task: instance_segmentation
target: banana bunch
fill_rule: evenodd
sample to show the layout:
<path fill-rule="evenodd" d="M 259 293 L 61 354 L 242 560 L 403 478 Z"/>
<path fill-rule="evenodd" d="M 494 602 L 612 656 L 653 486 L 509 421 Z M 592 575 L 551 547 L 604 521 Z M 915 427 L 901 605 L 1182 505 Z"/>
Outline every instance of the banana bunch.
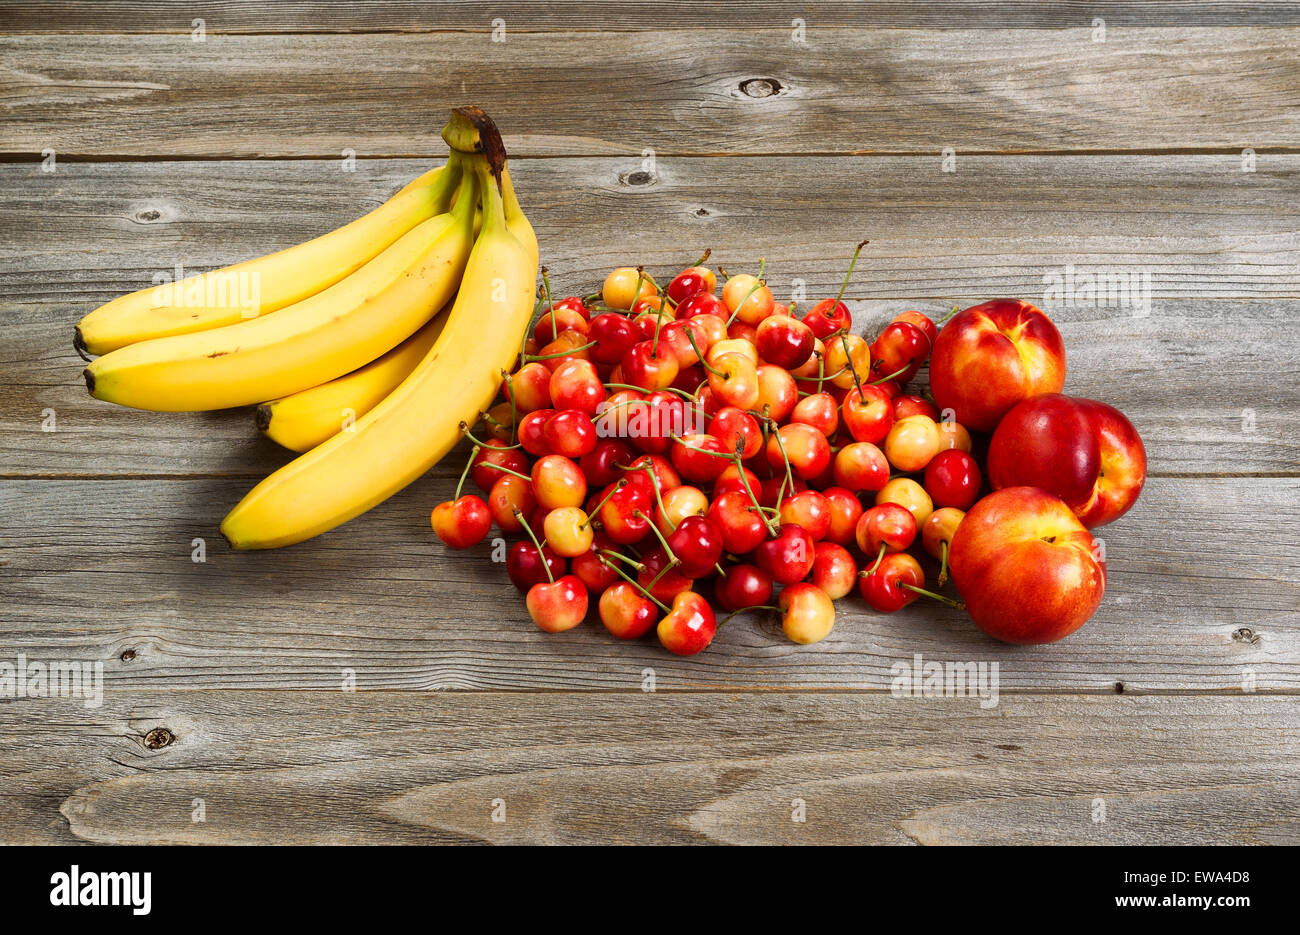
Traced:
<path fill-rule="evenodd" d="M 306 540 L 361 514 L 422 476 L 462 438 L 461 423 L 474 424 L 491 402 L 519 349 L 531 317 L 539 257 L 537 240 L 517 201 L 497 129 L 480 109 L 457 108 L 442 135 L 453 151 L 446 165 L 417 178 L 378 209 L 334 232 L 279 253 L 117 299 L 89 313 L 76 328 L 77 351 L 99 355 L 83 371 L 91 396 L 152 411 L 190 411 L 256 405 L 256 424 L 266 435 L 301 455 L 252 489 L 222 522 L 222 532 L 236 549 L 274 548 Z"/>

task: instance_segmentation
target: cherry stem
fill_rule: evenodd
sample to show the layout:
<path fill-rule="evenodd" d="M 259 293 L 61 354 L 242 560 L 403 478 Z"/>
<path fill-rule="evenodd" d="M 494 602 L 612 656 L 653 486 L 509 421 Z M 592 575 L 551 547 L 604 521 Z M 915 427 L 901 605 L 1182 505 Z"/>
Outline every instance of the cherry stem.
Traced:
<path fill-rule="evenodd" d="M 910 365 L 907 365 L 891 374 L 873 382 L 867 385 L 877 386 L 894 379 L 904 373 Z"/>
<path fill-rule="evenodd" d="M 588 349 L 596 345 L 598 341 L 592 341 L 568 350 L 539 355 L 525 355 L 525 362 L 535 362 L 563 357 L 572 355 L 580 351 Z"/>
<path fill-rule="evenodd" d="M 544 542 L 539 542 L 520 509 L 515 508 L 512 513 L 520 523 L 522 527 L 537 548 L 542 565 L 547 575 L 548 580 L 553 584 L 555 580 L 544 552 Z"/>
<path fill-rule="evenodd" d="M 671 613 L 670 608 L 665 604 L 659 600 L 647 589 L 617 566 L 601 558 L 602 563 L 608 568 L 612 570 L 630 584 L 638 591 L 654 603 L 662 610 L 666 613 Z"/>
<path fill-rule="evenodd" d="M 507 387 L 507 393 L 511 406 L 511 432 L 510 436 L 512 441 L 517 437 L 518 419 L 518 413 L 516 399 L 513 390 L 513 376 L 502 369 L 503 379 Z"/>
<path fill-rule="evenodd" d="M 688 338 L 689 342 L 696 354 L 699 362 L 706 371 L 725 379 L 729 378 L 729 373 L 724 373 L 713 366 L 706 360 L 704 355 L 699 348 L 692 331 L 688 326 L 683 329 Z"/>
<path fill-rule="evenodd" d="M 543 265 L 540 270 L 545 298 L 545 302 L 551 319 L 551 328 L 552 338 L 558 336 L 556 325 L 555 309 L 549 283 L 548 268 Z"/>
<path fill-rule="evenodd" d="M 869 243 L 869 240 L 865 240 L 857 245 L 839 292 L 836 297 L 836 306 L 842 299 L 843 295 L 846 290 L 862 249 Z"/>
<path fill-rule="evenodd" d="M 847 367 L 851 370 L 854 383 L 860 395 L 862 384 L 851 355 L 850 349 L 847 340 L 847 334 L 841 334 L 840 337 L 842 346 L 846 356 Z"/>
<path fill-rule="evenodd" d="M 601 549 L 596 549 L 598 555 L 610 556 L 628 564 L 640 571 L 646 570 L 644 564 L 613 550 Z"/>
<path fill-rule="evenodd" d="M 897 582 L 901 587 L 919 594 L 933 599 L 959 610 L 965 610 L 965 604 L 944 595 L 940 594 L 902 582 Z"/>
<path fill-rule="evenodd" d="M 936 325 L 942 325 L 961 311 L 961 306 L 954 305 L 951 311 L 936 323 Z"/>
<path fill-rule="evenodd" d="M 696 262 L 694 266 L 698 267 L 708 260 L 711 254 L 711 248 L 706 248 L 703 254 Z"/>
<path fill-rule="evenodd" d="M 724 619 L 717 623 L 716 627 L 719 629 L 726 623 L 736 616 L 748 611 L 769 610 L 780 612 L 781 608 L 775 605 L 750 605 L 752 606 L 741 607 L 727 615 Z"/>
<path fill-rule="evenodd" d="M 947 582 L 947 573 L 949 544 L 947 540 L 941 540 L 941 565 L 937 580 L 938 585 L 942 587 Z"/>
<path fill-rule="evenodd" d="M 634 390 L 642 392 L 646 392 L 645 387 L 638 386 L 630 384 L 616 383 L 605 383 L 602 385 L 608 389 L 619 389 Z M 680 395 L 683 398 L 689 400 L 693 399 L 692 394 L 680 389 L 672 387 L 665 387 L 660 390 L 665 391 Z M 635 400 L 644 402 L 646 400 Z"/>
<path fill-rule="evenodd" d="M 728 328 L 734 322 L 738 315 L 739 311 L 753 294 L 761 287 L 765 285 L 763 278 L 765 270 L 765 258 L 760 258 L 759 274 L 755 283 L 740 302 L 727 320 L 726 325 Z"/>
<path fill-rule="evenodd" d="M 647 517 L 639 509 L 633 511 L 633 515 L 647 520 L 650 530 L 660 542 L 671 563 L 658 573 L 661 575 L 671 567 L 680 563 L 672 549 L 663 535 L 658 529 L 651 518 Z M 652 584 L 658 581 L 658 575 Z"/>
<path fill-rule="evenodd" d="M 597 517 L 603 507 L 616 492 L 628 484 L 626 479 L 620 479 L 613 487 L 595 506 L 589 515 L 592 517 Z"/>
<path fill-rule="evenodd" d="M 739 451 L 733 455 L 738 471 L 739 478 L 770 535 L 775 536 L 779 533 L 779 526 L 766 515 L 764 508 L 754 493 L 748 481 Z"/>
<path fill-rule="evenodd" d="M 791 464 L 784 448 L 783 441 L 779 433 L 779 427 L 773 433 L 784 462 L 786 477 L 779 488 L 776 503 L 776 509 L 779 511 L 784 499 L 784 494 L 788 483 L 791 494 L 794 494 L 794 482 Z"/>
<path fill-rule="evenodd" d="M 459 429 L 464 437 L 468 438 L 471 442 L 482 447 L 489 447 L 494 450 L 505 451 L 517 449 L 521 447 L 520 443 L 513 444 L 508 446 L 499 446 L 489 445 L 475 436 L 466 422 L 463 421 L 459 423 Z"/>
<path fill-rule="evenodd" d="M 859 573 L 859 577 L 868 577 L 876 572 L 887 550 L 887 545 L 882 543 L 880 547 L 876 558 L 872 565 L 869 569 L 865 569 Z"/>
<path fill-rule="evenodd" d="M 466 463 L 465 467 L 460 476 L 456 489 L 454 499 L 458 500 L 461 496 L 462 489 L 466 479 L 473 464 L 475 458 L 481 450 L 481 446 L 475 445 L 472 449 Z"/>

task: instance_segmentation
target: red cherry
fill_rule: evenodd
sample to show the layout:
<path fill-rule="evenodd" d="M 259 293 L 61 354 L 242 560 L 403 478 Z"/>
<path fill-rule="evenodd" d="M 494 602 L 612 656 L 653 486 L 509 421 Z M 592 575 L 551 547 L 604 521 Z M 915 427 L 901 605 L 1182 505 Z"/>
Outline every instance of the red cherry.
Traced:
<path fill-rule="evenodd" d="M 621 366 L 624 379 L 627 383 L 649 390 L 662 389 L 672 384 L 678 373 L 679 367 L 676 359 L 666 345 L 655 349 L 653 339 L 647 339 L 631 347 L 622 358 Z"/>
<path fill-rule="evenodd" d="M 574 409 L 591 416 L 595 415 L 599 406 L 606 398 L 606 392 L 594 365 L 587 360 L 570 360 L 562 362 L 552 373 L 549 388 L 549 394 L 555 409 Z"/>
<path fill-rule="evenodd" d="M 800 320 L 787 316 L 772 315 L 762 320 L 756 328 L 754 341 L 759 355 L 764 361 L 791 370 L 796 369 L 807 361 L 812 355 L 815 337 L 811 328 Z"/>
<path fill-rule="evenodd" d="M 924 415 L 937 422 L 940 417 L 939 411 L 933 403 L 921 396 L 914 394 L 901 394 L 893 398 L 892 403 L 893 414 L 896 421 L 911 415 Z"/>
<path fill-rule="evenodd" d="M 738 491 L 730 491 L 715 497 L 706 514 L 710 522 L 721 534 L 725 551 L 737 555 L 743 555 L 751 551 L 767 538 L 768 530 L 763 518 L 754 505 L 748 494 Z"/>
<path fill-rule="evenodd" d="M 809 479 L 819 476 L 831 462 L 830 446 L 825 436 L 812 427 L 801 423 L 789 423 L 779 428 L 769 439 L 766 449 L 767 462 L 776 470 L 784 470 L 787 458 L 795 475 L 800 478 Z"/>
<path fill-rule="evenodd" d="M 858 570 L 850 552 L 841 545 L 830 542 L 820 542 L 816 545 L 811 581 L 833 600 L 843 597 L 852 591 L 857 579 Z"/>
<path fill-rule="evenodd" d="M 720 575 L 715 584 L 715 596 L 720 606 L 729 611 L 737 611 L 745 608 L 765 605 L 770 602 L 773 590 L 773 583 L 771 577 L 757 566 L 743 563 L 727 567 L 725 576 Z"/>
<path fill-rule="evenodd" d="M 711 483 L 719 477 L 730 462 L 724 456 L 730 453 L 719 439 L 709 434 L 688 434 L 678 439 L 674 444 L 671 451 L 672 464 L 687 480 L 699 484 Z"/>
<path fill-rule="evenodd" d="M 830 507 L 825 497 L 815 490 L 810 489 L 798 492 L 784 499 L 781 505 L 779 517 L 782 524 L 793 524 L 802 527 L 815 542 L 822 540 L 829 531 L 831 519 Z"/>
<path fill-rule="evenodd" d="M 526 593 L 526 604 L 529 614 L 537 625 L 545 631 L 554 633 L 569 630 L 581 623 L 586 614 L 588 605 L 588 594 L 581 580 L 573 575 L 564 575 L 555 581 L 535 584 Z"/>
<path fill-rule="evenodd" d="M 536 410 L 525 415 L 519 422 L 518 433 L 521 445 L 525 451 L 536 456 L 542 456 L 552 453 L 545 439 L 545 423 L 558 411 L 550 408 Z"/>
<path fill-rule="evenodd" d="M 849 391 L 842 404 L 842 415 L 844 423 L 855 441 L 880 444 L 893 426 L 895 419 L 890 395 L 883 387 L 864 384 L 860 389 L 856 387 Z"/>
<path fill-rule="evenodd" d="M 565 330 L 572 330 L 582 334 L 588 334 L 588 321 L 583 313 L 557 303 L 554 307 L 554 314 L 548 311 L 543 313 L 534 326 L 533 337 L 540 344 L 546 344 L 552 341 Z"/>
<path fill-rule="evenodd" d="M 598 603 L 598 613 L 601 621 L 609 632 L 619 639 L 636 639 L 648 632 L 659 620 L 659 610 L 655 604 L 627 581 L 618 581 L 602 593 Z"/>
<path fill-rule="evenodd" d="M 919 311 L 910 310 L 901 313 L 895 317 L 895 321 L 906 322 L 915 326 L 925 333 L 932 345 L 938 334 L 938 328 L 934 321 Z"/>
<path fill-rule="evenodd" d="M 852 319 L 850 311 L 843 302 L 832 299 L 824 299 L 813 306 L 801 321 L 811 329 L 815 337 L 824 341 L 830 336 L 839 332 L 846 332 L 851 329 Z"/>
<path fill-rule="evenodd" d="M 683 518 L 675 530 L 667 536 L 667 542 L 680 563 L 680 571 L 685 577 L 693 579 L 706 576 L 714 569 L 714 565 L 721 559 L 724 546 L 723 536 L 716 526 L 705 517 L 694 515 Z"/>
<path fill-rule="evenodd" d="M 870 348 L 872 380 L 888 378 L 895 379 L 900 383 L 907 383 L 923 365 L 930 352 L 930 340 L 922 330 L 905 321 L 895 321 L 888 324 Z"/>
<path fill-rule="evenodd" d="M 813 394 L 799 400 L 794 407 L 790 417 L 791 421 L 810 425 L 829 439 L 835 432 L 839 424 L 839 405 L 830 393 L 823 392 Z"/>
<path fill-rule="evenodd" d="M 470 470 L 470 476 L 474 483 L 485 493 L 490 491 L 493 485 L 504 473 L 498 467 L 525 474 L 529 472 L 528 458 L 518 449 L 508 449 L 503 441 L 489 439 L 474 458 Z"/>
<path fill-rule="evenodd" d="M 675 596 L 688 590 L 693 586 L 693 579 L 687 576 L 677 567 L 671 567 L 671 561 L 662 547 L 657 547 L 644 555 L 640 561 L 644 568 L 637 575 L 638 584 L 649 592 L 655 599 L 665 602 L 673 600 Z"/>
<path fill-rule="evenodd" d="M 844 446 L 836 453 L 833 465 L 833 477 L 835 484 L 852 492 L 877 491 L 884 487 L 890 477 L 890 466 L 884 453 L 874 444 L 867 442 L 854 442 Z"/>
<path fill-rule="evenodd" d="M 534 463 L 531 476 L 533 491 L 539 504 L 546 510 L 582 506 L 587 493 L 587 480 L 575 462 L 561 455 L 553 454 L 544 456 Z"/>
<path fill-rule="evenodd" d="M 722 301 L 710 292 L 703 292 L 690 297 L 681 302 L 676 309 L 676 316 L 678 320 L 687 319 L 703 315 L 714 315 L 724 322 L 730 317 L 730 312 Z"/>
<path fill-rule="evenodd" d="M 649 534 L 649 530 L 653 499 L 645 487 L 630 483 L 622 488 L 608 488 L 601 494 L 605 499 L 597 514 L 605 533 L 615 542 L 622 545 L 636 544 Z"/>
<path fill-rule="evenodd" d="M 733 463 L 727 466 L 715 481 L 712 492 L 712 496 L 715 500 L 725 493 L 732 492 L 746 493 L 746 489 L 753 491 L 756 496 L 760 494 L 761 482 L 754 472 L 747 467 L 739 467 Z"/>
<path fill-rule="evenodd" d="M 622 314 L 606 312 L 592 318 L 588 330 L 588 339 L 597 343 L 589 350 L 592 358 L 601 364 L 610 365 L 619 363 L 630 348 L 642 340 L 640 331 L 631 320 Z"/>
<path fill-rule="evenodd" d="M 465 495 L 456 500 L 438 504 L 431 513 L 431 525 L 438 538 L 451 548 L 462 549 L 478 544 L 487 536 L 491 526 L 491 515 L 486 503 L 479 496 Z"/>
<path fill-rule="evenodd" d="M 811 570 L 815 557 L 815 544 L 812 538 L 801 526 L 783 523 L 777 536 L 761 543 L 754 551 L 756 564 L 770 575 L 774 581 L 783 585 L 792 584 L 805 578 Z"/>
<path fill-rule="evenodd" d="M 932 458 L 925 470 L 923 487 L 930 495 L 936 507 L 954 507 L 961 510 L 968 510 L 978 497 L 982 481 L 981 472 L 975 459 L 968 453 L 959 449 L 949 449 L 940 452 Z"/>
<path fill-rule="evenodd" d="M 595 549 L 600 546 L 599 541 L 591 549 L 571 559 L 572 572 L 581 580 L 591 594 L 601 594 L 620 579 L 617 574 Z M 606 542 L 612 546 L 612 541 L 606 538 Z"/>
<path fill-rule="evenodd" d="M 657 635 L 662 645 L 671 652 L 680 655 L 692 655 L 703 651 L 712 641 L 717 629 L 716 618 L 707 600 L 694 591 L 686 591 L 677 595 L 673 600 L 671 611 L 657 625 Z"/>
<path fill-rule="evenodd" d="M 492 487 L 488 495 L 488 507 L 495 522 L 502 532 L 511 534 L 521 532 L 524 528 L 515 515 L 516 510 L 529 517 L 537 508 L 537 499 L 530 480 L 507 474 L 499 477 Z"/>
<path fill-rule="evenodd" d="M 884 556 L 874 571 L 868 574 L 866 568 L 860 575 L 858 583 L 860 592 L 870 606 L 877 611 L 889 613 L 897 611 L 916 600 L 919 594 L 903 586 L 924 587 L 924 576 L 921 567 L 915 558 L 906 552 L 894 552 Z"/>
<path fill-rule="evenodd" d="M 762 434 L 758 421 L 751 415 L 745 411 L 733 406 L 727 406 L 718 410 L 709 423 L 708 434 L 716 437 L 721 444 L 723 453 L 736 453 L 739 444 L 742 459 L 747 460 L 757 455 L 762 446 Z"/>
<path fill-rule="evenodd" d="M 595 426 L 589 415 L 579 410 L 567 409 L 556 413 L 543 425 L 543 437 L 549 449 L 557 454 L 570 458 L 579 458 L 593 451 L 597 443 L 597 434 Z"/>
<path fill-rule="evenodd" d="M 855 531 L 856 540 L 859 547 L 869 560 L 873 561 L 882 548 L 887 552 L 898 552 L 909 548 L 915 540 L 918 528 L 914 515 L 903 506 L 893 503 L 885 503 L 872 507 L 864 512 Z"/>
<path fill-rule="evenodd" d="M 507 400 L 513 399 L 516 409 L 520 414 L 552 406 L 549 387 L 551 378 L 551 371 L 539 362 L 530 362 L 512 375 L 510 379 L 503 384 L 503 391 Z"/>
<path fill-rule="evenodd" d="M 540 554 L 536 545 L 530 541 L 521 541 L 516 543 L 508 550 L 505 563 L 508 576 L 516 588 L 524 593 L 535 584 L 550 581 L 543 565 L 543 554 L 552 576 L 559 577 L 565 573 L 565 561 L 547 547 Z"/>
<path fill-rule="evenodd" d="M 634 456 L 632 447 L 622 439 L 611 438 L 597 441 L 592 450 L 581 456 L 579 466 L 591 487 L 604 487 L 617 481 L 625 473 L 617 466 L 630 464 Z"/>
<path fill-rule="evenodd" d="M 822 492 L 827 501 L 831 516 L 830 527 L 826 536 L 826 541 L 846 546 L 855 542 L 856 527 L 863 511 L 862 505 L 856 496 L 849 490 L 839 486 L 826 487 Z"/>
<path fill-rule="evenodd" d="M 681 272 L 671 280 L 666 290 L 667 296 L 675 305 L 679 305 L 686 300 L 699 294 L 712 292 L 712 287 L 701 269 L 696 266 Z"/>

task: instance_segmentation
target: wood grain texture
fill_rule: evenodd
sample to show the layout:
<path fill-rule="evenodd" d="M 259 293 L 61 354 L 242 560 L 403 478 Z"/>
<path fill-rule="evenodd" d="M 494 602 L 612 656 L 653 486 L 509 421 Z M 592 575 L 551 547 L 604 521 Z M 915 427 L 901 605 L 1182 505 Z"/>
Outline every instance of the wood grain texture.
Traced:
<path fill-rule="evenodd" d="M 0 731 L 1 839 L 6 843 L 679 843 L 772 844 L 845 843 L 1300 844 L 1300 708 L 1285 698 L 1171 698 L 1005 697 L 989 711 L 968 700 L 855 695 L 517 695 L 416 693 L 148 692 L 110 692 L 102 709 L 84 710 L 74 699 L 9 701 Z M 143 738 L 165 728 L 175 740 L 151 750 Z M 791 820 L 801 801 L 806 820 Z"/>
<path fill-rule="evenodd" d="M 198 157 L 335 156 L 347 149 L 364 156 L 440 154 L 444 108 L 471 99 L 494 116 L 513 155 L 684 153 L 938 153 L 946 147 L 972 152 L 1278 149 L 1300 146 L 1300 128 L 1292 112 L 1300 28 L 1117 29 L 1095 43 L 1084 20 L 1077 29 L 1051 30 L 813 30 L 804 45 L 792 43 L 789 31 L 698 30 L 674 34 L 668 43 L 661 32 L 516 34 L 504 42 L 461 34 L 212 36 L 199 43 L 186 36 L 0 36 L 0 154 L 30 158 L 50 148 L 67 157 Z"/>
<path fill-rule="evenodd" d="M 836 292 L 852 242 L 871 237 L 850 291 L 859 330 L 873 333 L 902 308 L 915 307 L 941 318 L 951 307 L 1002 295 L 1024 296 L 1045 306 L 1062 328 L 1070 358 L 1069 392 L 1105 399 L 1127 411 L 1147 439 L 1154 473 L 1295 473 L 1300 462 L 1300 229 L 1294 207 L 1300 195 L 1300 156 L 1261 156 L 1255 173 L 1242 173 L 1236 157 L 968 157 L 948 174 L 933 160 L 921 157 L 661 159 L 649 184 L 630 184 L 639 164 L 611 158 L 524 160 L 516 170 L 558 291 L 586 293 L 614 266 L 637 261 L 666 278 L 711 245 L 715 260 L 737 272 L 768 256 L 768 280 L 783 298 L 801 286 L 811 299 Z M 65 164 L 46 174 L 31 166 L 0 166 L 13 224 L 0 233 L 0 300 L 8 310 L 8 341 L 1 346 L 0 449 L 8 475 L 181 474 L 260 474 L 283 462 L 283 451 L 253 436 L 247 411 L 166 416 L 119 409 L 87 397 L 70 344 L 71 325 L 89 309 L 181 265 L 187 273 L 235 262 L 301 242 L 364 213 L 429 164 L 422 160 L 375 160 L 346 173 L 333 161 Z M 1150 276 L 1151 308 L 1047 304 L 1045 278 L 1067 267 Z M 45 410 L 55 410 L 57 432 L 42 431 Z"/>
<path fill-rule="evenodd" d="M 282 0 L 270 4 L 256 0 L 222 0 L 176 4 L 158 0 L 99 2 L 66 0 L 54 8 L 40 2 L 7 2 L 0 10 L 0 32 L 190 33 L 195 18 L 202 18 L 209 33 L 488 31 L 494 18 L 504 19 L 510 31 L 599 30 L 603 31 L 719 28 L 789 28 L 796 17 L 813 27 L 899 28 L 904 27 L 1007 27 L 1042 28 L 1087 25 L 1100 16 L 1109 28 L 1135 26 L 1300 25 L 1300 13 L 1292 3 L 1251 3 L 1198 0 L 1176 2 L 1090 0 L 1044 3 L 1033 0 L 953 0 L 921 3 L 896 0 L 798 0 L 750 0 L 743 4 L 718 5 L 678 0 L 522 0 L 484 4 L 479 0 L 369 0 L 365 4 Z"/>
<path fill-rule="evenodd" d="M 1252 678 L 1259 691 L 1300 691 L 1300 479 L 1154 479 L 1133 511 L 1102 530 L 1109 570 L 1107 597 L 1093 620 L 1066 641 L 1039 648 L 1015 648 L 988 639 L 960 612 L 922 601 L 893 616 L 871 612 L 856 594 L 839 602 L 836 629 L 824 642 L 805 648 L 786 641 L 774 615 L 738 617 L 722 629 L 710 650 L 695 658 L 673 657 L 650 637 L 633 643 L 614 640 L 595 618 L 565 635 L 545 635 L 528 619 L 522 599 L 493 558 L 491 540 L 463 553 L 444 549 L 428 531 L 428 510 L 453 492 L 454 478 L 430 476 L 357 520 L 301 546 L 261 553 L 231 553 L 216 530 L 221 518 L 253 482 L 222 479 L 174 480 L 0 481 L 3 551 L 0 569 L 0 657 L 102 660 L 110 684 L 173 689 L 204 687 L 331 689 L 352 669 L 361 689 L 536 690 L 636 690 L 647 666 L 656 671 L 661 692 L 706 689 L 763 690 L 888 689 L 893 665 L 919 654 L 940 661 L 998 661 L 1003 689 L 1101 692 L 1240 691 Z M 193 562 L 194 539 L 204 539 L 206 562 Z"/>

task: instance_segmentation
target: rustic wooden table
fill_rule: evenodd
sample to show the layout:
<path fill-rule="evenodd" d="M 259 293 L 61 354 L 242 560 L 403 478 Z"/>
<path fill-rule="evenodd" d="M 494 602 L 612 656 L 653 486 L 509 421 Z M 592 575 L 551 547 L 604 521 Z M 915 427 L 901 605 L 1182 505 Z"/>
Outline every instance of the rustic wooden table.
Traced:
<path fill-rule="evenodd" d="M 1284 4 L 779 3 L 715 9 L 696 3 L 330 4 L 9 2 L 0 9 L 0 292 L 3 296 L 0 660 L 103 662 L 103 707 L 63 698 L 0 699 L 0 838 L 7 842 L 1300 842 L 1300 364 L 1300 9 Z M 427 511 L 454 486 L 454 463 L 345 528 L 280 553 L 232 554 L 216 531 L 225 510 L 287 455 L 253 431 L 249 411 L 154 416 L 88 399 L 70 331 L 83 312 L 168 270 L 211 268 L 303 241 L 367 211 L 446 152 L 438 136 L 449 106 L 469 101 L 497 117 L 558 289 L 588 292 L 611 266 L 639 262 L 668 275 L 707 247 L 730 269 L 766 266 L 777 293 L 833 294 L 854 241 L 871 238 L 851 291 L 857 326 L 869 331 L 908 306 L 931 313 L 1005 294 L 1045 304 L 1068 342 L 1069 390 L 1123 407 L 1146 438 L 1152 475 L 1138 507 L 1104 533 L 1111 576 L 1104 606 L 1083 630 L 1055 646 L 1015 649 L 985 639 L 963 615 L 925 604 L 885 617 L 847 599 L 831 638 L 807 649 L 786 642 L 770 620 L 737 620 L 701 658 L 675 659 L 649 643 L 616 644 L 595 624 L 555 637 L 537 631 L 487 547 L 452 557 L 429 535 Z M 892 696 L 891 665 L 923 660 L 999 663 L 999 704 Z M 1150 303 L 1045 302 L 1046 284 L 1069 269 L 1150 277 Z"/>

